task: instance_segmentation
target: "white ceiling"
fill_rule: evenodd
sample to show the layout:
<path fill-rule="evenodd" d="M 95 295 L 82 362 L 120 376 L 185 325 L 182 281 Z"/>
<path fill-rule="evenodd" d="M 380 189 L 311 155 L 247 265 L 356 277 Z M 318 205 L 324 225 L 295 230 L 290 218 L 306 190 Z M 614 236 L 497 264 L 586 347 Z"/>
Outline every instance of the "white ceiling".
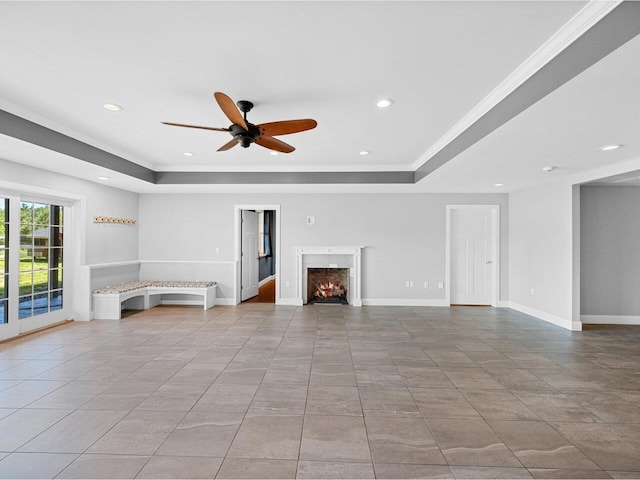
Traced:
<path fill-rule="evenodd" d="M 278 172 L 413 171 L 450 137 L 455 125 L 470 118 L 487 97 L 498 92 L 530 58 L 589 8 L 593 19 L 612 9 L 616 2 L 555 1 L 473 1 L 239 2 L 0 2 L 0 32 L 12 41 L 0 47 L 0 109 L 24 118 L 156 171 Z M 640 39 L 636 37 L 414 185 L 339 187 L 353 191 L 384 187 L 388 191 L 508 191 L 599 166 L 640 156 L 640 94 Z M 216 152 L 230 138 L 226 133 L 164 126 L 162 121 L 219 127 L 230 125 L 213 98 L 213 91 L 223 91 L 235 100 L 251 100 L 256 106 L 248 116 L 253 123 L 312 117 L 319 122 L 317 129 L 280 138 L 296 147 L 294 154 L 273 156 L 259 145 Z M 0 134 L 0 157 L 92 180 L 105 169 Z M 112 185 L 136 191 L 194 191 L 194 185 L 155 185 L 110 171 Z M 201 191 L 257 190 L 251 186 L 199 185 Z M 312 191 L 322 186 L 260 186 L 260 190 Z M 625 144 L 623 149 L 605 154 L 596 147 L 611 143 Z M 374 105 L 383 96 L 393 98 L 394 106 L 383 110 Z M 124 106 L 123 112 L 110 112 L 101 107 L 108 102 Z M 540 171 L 545 164 L 559 167 L 551 175 Z M 496 181 L 507 185 L 497 190 Z"/>

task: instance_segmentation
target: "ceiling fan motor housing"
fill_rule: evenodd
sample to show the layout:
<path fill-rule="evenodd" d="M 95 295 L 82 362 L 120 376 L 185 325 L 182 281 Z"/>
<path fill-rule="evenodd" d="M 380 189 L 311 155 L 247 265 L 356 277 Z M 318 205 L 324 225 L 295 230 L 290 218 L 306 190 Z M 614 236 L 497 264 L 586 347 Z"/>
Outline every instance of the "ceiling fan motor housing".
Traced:
<path fill-rule="evenodd" d="M 248 129 L 249 130 L 245 130 L 242 126 L 234 124 L 229 127 L 230 133 L 238 143 L 238 144 L 244 148 L 248 148 L 260 135 L 258 127 L 251 123 L 247 123 Z"/>

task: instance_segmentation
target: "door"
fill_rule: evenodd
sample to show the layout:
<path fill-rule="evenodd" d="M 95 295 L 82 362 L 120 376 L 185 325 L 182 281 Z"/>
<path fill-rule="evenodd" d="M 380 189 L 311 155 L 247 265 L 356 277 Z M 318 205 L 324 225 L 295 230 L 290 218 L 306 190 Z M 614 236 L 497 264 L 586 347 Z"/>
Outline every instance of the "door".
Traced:
<path fill-rule="evenodd" d="M 495 304 L 496 254 L 496 207 L 471 206 L 467 208 L 451 208 L 449 222 L 450 246 L 450 303 L 462 305 L 490 305 Z"/>
<path fill-rule="evenodd" d="M 242 210 L 242 228 L 241 274 L 241 300 L 244 301 L 258 295 L 259 283 L 259 265 L 258 242 L 258 213 L 246 210 Z"/>

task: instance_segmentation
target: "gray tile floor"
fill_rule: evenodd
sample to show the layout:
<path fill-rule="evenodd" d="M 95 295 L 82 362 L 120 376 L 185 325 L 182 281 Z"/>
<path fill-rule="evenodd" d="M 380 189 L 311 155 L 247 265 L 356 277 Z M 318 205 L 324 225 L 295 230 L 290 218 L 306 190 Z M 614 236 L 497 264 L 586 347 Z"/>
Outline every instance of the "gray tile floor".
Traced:
<path fill-rule="evenodd" d="M 602 327 L 574 333 L 507 309 L 313 306 L 299 308 L 255 303 L 203 311 L 194 307 L 161 307 L 132 315 L 122 320 L 68 324 L 0 345 L 0 478 L 557 478 L 640 478 L 640 327 Z"/>

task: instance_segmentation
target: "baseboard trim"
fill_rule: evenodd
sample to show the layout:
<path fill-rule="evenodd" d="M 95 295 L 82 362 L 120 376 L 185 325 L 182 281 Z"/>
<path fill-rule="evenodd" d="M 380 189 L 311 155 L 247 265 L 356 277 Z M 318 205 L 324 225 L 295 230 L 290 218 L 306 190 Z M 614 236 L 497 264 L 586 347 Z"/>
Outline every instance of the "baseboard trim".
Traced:
<path fill-rule="evenodd" d="M 258 286 L 260 287 L 272 280 L 276 279 L 275 274 L 274 274 L 260 281 L 259 280 Z"/>
<path fill-rule="evenodd" d="M 379 298 L 364 298 L 361 303 L 365 306 L 396 306 L 439 307 L 449 307 L 448 303 L 443 299 L 401 299 Z"/>
<path fill-rule="evenodd" d="M 583 324 L 599 324 L 622 325 L 640 325 L 640 316 L 628 315 L 581 315 L 580 319 Z"/>
<path fill-rule="evenodd" d="M 232 306 L 236 305 L 233 298 L 216 298 L 215 305 L 226 306 Z"/>
<path fill-rule="evenodd" d="M 294 298 L 277 298 L 276 301 L 276 305 L 299 306 L 298 305 L 298 299 Z"/>
<path fill-rule="evenodd" d="M 573 322 L 569 319 L 567 319 L 539 310 L 513 302 L 509 302 L 509 307 L 520 312 L 564 328 L 570 330 L 577 331 L 581 331 L 581 322 Z"/>

